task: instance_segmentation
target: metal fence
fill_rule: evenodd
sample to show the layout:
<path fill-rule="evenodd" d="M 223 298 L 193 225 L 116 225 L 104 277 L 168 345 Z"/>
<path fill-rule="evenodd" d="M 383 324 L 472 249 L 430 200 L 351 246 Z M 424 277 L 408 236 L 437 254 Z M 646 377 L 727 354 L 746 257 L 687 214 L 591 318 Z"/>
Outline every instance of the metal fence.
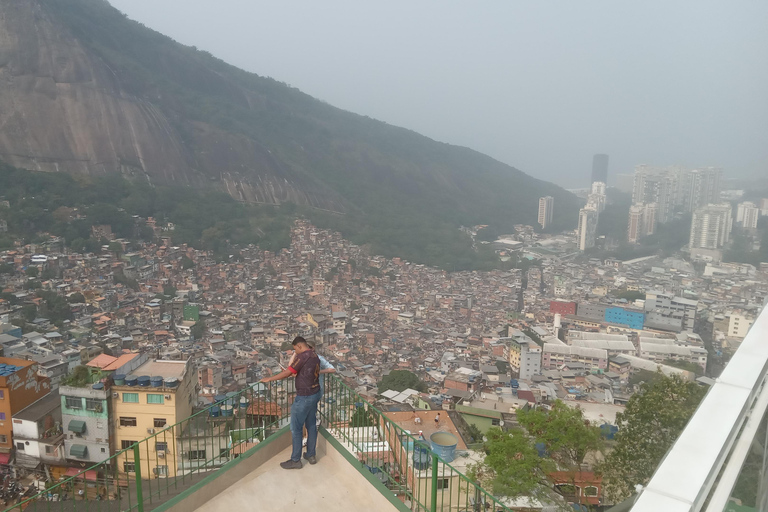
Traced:
<path fill-rule="evenodd" d="M 254 385 L 236 393 L 232 393 L 195 414 L 140 441 L 124 447 L 109 458 L 59 482 L 34 495 L 8 507 L 3 512 L 39 511 L 54 512 L 84 511 L 89 512 L 149 511 L 184 491 L 207 475 L 261 441 L 287 424 L 293 395 L 292 380 Z"/>
<path fill-rule="evenodd" d="M 325 393 L 321 401 L 320 414 L 323 422 L 332 435 L 390 490 L 413 511 L 506 512 L 510 509 L 455 467 L 432 450 L 428 440 L 419 438 L 417 434 L 406 431 L 336 377 L 326 376 Z"/>
<path fill-rule="evenodd" d="M 207 475 L 262 441 L 289 423 L 290 407 L 295 394 L 292 380 L 255 385 L 237 393 L 233 393 L 187 418 L 119 451 L 109 458 L 7 508 L 2 512 L 80 512 L 111 512 L 149 511 L 188 489 Z M 321 420 L 332 436 L 376 478 L 413 511 L 505 512 L 510 510 L 453 466 L 432 451 L 427 441 L 418 438 L 397 425 L 334 375 L 326 375 L 325 394 L 319 406 Z"/>

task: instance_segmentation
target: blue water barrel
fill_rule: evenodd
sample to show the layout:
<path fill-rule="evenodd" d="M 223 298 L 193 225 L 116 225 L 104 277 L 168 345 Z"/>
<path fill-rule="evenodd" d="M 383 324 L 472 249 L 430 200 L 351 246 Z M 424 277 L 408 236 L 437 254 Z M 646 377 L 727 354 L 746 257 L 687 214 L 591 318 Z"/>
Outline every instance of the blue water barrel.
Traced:
<path fill-rule="evenodd" d="M 139 376 L 137 380 L 139 386 L 144 387 L 149 387 L 150 385 L 150 376 Z"/>
<path fill-rule="evenodd" d="M 164 381 L 163 377 L 161 376 L 154 376 L 150 378 L 151 382 L 151 386 L 154 387 L 163 387 Z"/>
<path fill-rule="evenodd" d="M 241 396 L 239 400 L 239 407 L 243 409 L 247 408 L 249 403 L 249 401 L 247 397 L 243 396 Z"/>
<path fill-rule="evenodd" d="M 209 413 L 210 417 L 218 417 L 220 414 L 220 407 L 216 406 L 211 406 L 209 409 Z"/>
<path fill-rule="evenodd" d="M 222 418 L 223 417 L 228 417 L 233 415 L 233 407 L 230 405 L 222 405 L 220 408 Z"/>
<path fill-rule="evenodd" d="M 138 383 L 138 377 L 133 375 L 129 375 L 125 377 L 125 381 L 126 385 L 131 386 L 136 386 Z"/>
<path fill-rule="evenodd" d="M 174 388 L 178 386 L 180 381 L 176 378 L 170 378 L 165 380 L 165 386 L 169 388 Z"/>
<path fill-rule="evenodd" d="M 126 375 L 124 374 L 114 374 L 113 376 L 114 384 L 117 385 L 125 385 Z"/>
<path fill-rule="evenodd" d="M 233 407 L 237 407 L 238 403 L 237 393 L 235 392 L 230 392 L 226 394 L 227 401 L 227 405 L 229 405 Z"/>
<path fill-rule="evenodd" d="M 442 431 L 431 434 L 430 439 L 432 449 L 438 456 L 446 462 L 450 462 L 454 460 L 456 447 L 458 443 L 458 439 L 453 434 Z"/>
<path fill-rule="evenodd" d="M 216 395 L 214 398 L 214 402 L 217 403 L 221 402 L 226 400 L 226 395 Z"/>
<path fill-rule="evenodd" d="M 425 470 L 429 468 L 431 464 L 431 455 L 429 446 L 424 442 L 414 442 L 413 457 L 413 467 L 417 470 Z"/>
<path fill-rule="evenodd" d="M 104 388 L 104 384 L 100 382 L 99 382 L 92 385 L 92 389 L 97 390 L 103 390 Z"/>

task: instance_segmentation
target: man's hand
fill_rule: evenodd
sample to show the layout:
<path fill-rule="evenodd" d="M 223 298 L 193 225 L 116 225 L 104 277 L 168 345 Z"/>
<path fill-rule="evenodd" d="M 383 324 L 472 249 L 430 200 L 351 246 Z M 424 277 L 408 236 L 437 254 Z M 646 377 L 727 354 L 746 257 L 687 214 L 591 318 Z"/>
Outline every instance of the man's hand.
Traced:
<path fill-rule="evenodd" d="M 266 383 L 270 382 L 269 378 L 267 377 L 262 378 L 259 382 L 260 383 Z"/>

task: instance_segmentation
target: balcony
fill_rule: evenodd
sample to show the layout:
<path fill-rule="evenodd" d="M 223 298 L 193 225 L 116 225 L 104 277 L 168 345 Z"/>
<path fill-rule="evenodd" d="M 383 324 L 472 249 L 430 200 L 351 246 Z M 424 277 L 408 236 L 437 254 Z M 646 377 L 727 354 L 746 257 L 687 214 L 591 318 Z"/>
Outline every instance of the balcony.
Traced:
<path fill-rule="evenodd" d="M 615 509 L 636 512 L 722 512 L 732 510 L 768 510 L 768 429 L 766 411 L 768 407 L 768 388 L 766 380 L 768 373 L 768 307 L 764 309 L 720 376 L 708 392 L 678 439 L 667 454 L 646 487 L 630 502 Z"/>
<path fill-rule="evenodd" d="M 120 451 L 105 461 L 72 475 L 43 492 L 12 505 L 3 512 L 59 509 L 69 512 L 101 510 L 190 512 L 194 510 L 221 512 L 256 506 L 261 510 L 286 510 L 301 506 L 320 511 L 368 510 L 455 511 L 509 511 L 499 501 L 464 475 L 464 457 L 452 465 L 393 422 L 335 376 L 327 375 L 325 395 L 319 407 L 322 424 L 318 440 L 318 464 L 310 465 L 305 461 L 302 470 L 283 470 L 278 464 L 290 458 L 291 437 L 288 425 L 291 404 L 295 395 L 290 381 L 254 385 L 237 394 L 232 394 L 188 418 Z"/>

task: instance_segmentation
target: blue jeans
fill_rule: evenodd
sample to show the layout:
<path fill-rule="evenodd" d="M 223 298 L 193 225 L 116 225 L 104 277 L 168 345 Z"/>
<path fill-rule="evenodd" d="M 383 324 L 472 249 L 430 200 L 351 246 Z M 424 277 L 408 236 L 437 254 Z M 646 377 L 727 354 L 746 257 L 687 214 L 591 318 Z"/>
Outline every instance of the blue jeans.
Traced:
<path fill-rule="evenodd" d="M 308 457 L 316 455 L 317 434 L 318 434 L 316 422 L 317 406 L 321 396 L 320 390 L 313 395 L 307 396 L 296 396 L 291 408 L 291 417 L 292 451 L 291 460 L 298 462 L 301 460 L 303 435 L 303 427 L 306 427 L 308 436 L 307 440 L 306 451 Z"/>

